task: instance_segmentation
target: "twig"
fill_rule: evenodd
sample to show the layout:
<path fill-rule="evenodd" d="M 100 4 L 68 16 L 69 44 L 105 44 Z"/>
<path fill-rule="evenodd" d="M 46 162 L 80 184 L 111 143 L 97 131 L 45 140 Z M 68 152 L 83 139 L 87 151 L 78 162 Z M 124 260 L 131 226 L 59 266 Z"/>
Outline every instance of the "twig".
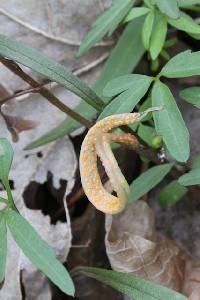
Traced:
<path fill-rule="evenodd" d="M 92 126 L 92 122 L 91 122 L 80 115 L 71 109 L 66 105 L 63 103 L 54 95 L 47 89 L 45 87 L 41 87 L 39 83 L 34 79 L 22 70 L 16 63 L 1 56 L 0 57 L 0 62 L 4 64 L 7 68 L 18 76 L 23 80 L 28 83 L 31 87 L 35 88 L 39 88 L 38 92 L 44 97 L 52 104 L 62 111 L 70 116 L 78 122 L 85 126 L 89 128 Z"/>
<path fill-rule="evenodd" d="M 9 96 L 2 99 L 0 99 L 0 106 L 1 106 L 8 101 L 13 99 L 16 98 L 26 95 L 28 96 L 29 95 L 32 93 L 38 93 L 43 85 L 47 84 L 45 83 L 46 84 L 41 84 L 39 87 L 35 88 L 29 88 L 15 93 Z"/>
<path fill-rule="evenodd" d="M 43 36 L 44 37 L 49 39 L 55 41 L 72 46 L 80 46 L 81 42 L 70 39 L 64 38 L 60 36 L 56 36 L 46 32 L 28 23 L 13 15 L 4 9 L 2 8 L 0 8 L 0 13 L 9 18 L 15 22 L 32 31 Z M 106 41 L 97 43 L 93 46 L 98 47 L 104 47 L 113 45 L 114 41 L 112 40 L 110 41 Z"/>

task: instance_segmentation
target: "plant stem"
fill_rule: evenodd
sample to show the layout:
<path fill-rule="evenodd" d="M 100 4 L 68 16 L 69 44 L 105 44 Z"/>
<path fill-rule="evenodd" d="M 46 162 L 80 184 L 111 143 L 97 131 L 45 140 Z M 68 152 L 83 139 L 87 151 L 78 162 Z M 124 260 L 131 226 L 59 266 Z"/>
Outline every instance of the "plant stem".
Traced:
<path fill-rule="evenodd" d="M 63 103 L 53 94 L 47 89 L 46 88 L 41 86 L 38 82 L 20 68 L 18 64 L 1 56 L 0 57 L 0 62 L 7 67 L 7 68 L 18 76 L 23 80 L 29 84 L 32 88 L 34 88 L 38 89 L 38 93 L 42 95 L 45 98 L 52 104 L 65 113 L 71 117 L 84 126 L 88 128 L 92 127 L 92 122 L 86 119 L 71 109 Z M 1 106 L 4 103 L 0 103 Z"/>

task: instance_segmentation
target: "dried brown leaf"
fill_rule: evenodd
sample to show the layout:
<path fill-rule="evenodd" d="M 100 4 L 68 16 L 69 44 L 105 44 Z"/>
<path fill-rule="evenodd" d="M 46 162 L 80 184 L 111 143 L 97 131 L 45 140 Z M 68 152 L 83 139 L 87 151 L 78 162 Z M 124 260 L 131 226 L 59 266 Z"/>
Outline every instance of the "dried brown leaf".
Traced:
<path fill-rule="evenodd" d="M 200 300 L 200 263 L 193 261 L 190 255 L 173 241 L 165 239 L 155 231 L 155 217 L 152 211 L 145 202 L 140 201 L 131 205 L 123 212 L 116 216 L 106 215 L 106 249 L 111 265 L 114 270 L 133 274 L 140 276 L 177 291 L 189 297 L 190 300 Z"/>
<path fill-rule="evenodd" d="M 185 272 L 185 279 L 183 287 L 183 290 L 182 290 L 185 295 L 189 297 L 190 300 L 200 300 L 200 262 L 198 262 L 190 260 L 190 261 L 187 262 Z"/>

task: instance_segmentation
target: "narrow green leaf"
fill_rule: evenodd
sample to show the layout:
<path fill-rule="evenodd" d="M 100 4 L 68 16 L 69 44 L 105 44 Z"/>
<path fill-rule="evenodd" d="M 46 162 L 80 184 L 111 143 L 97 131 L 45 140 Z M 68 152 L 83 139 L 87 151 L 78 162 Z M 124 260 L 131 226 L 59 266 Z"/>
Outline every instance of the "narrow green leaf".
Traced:
<path fill-rule="evenodd" d="M 200 185 L 200 168 L 197 168 L 190 171 L 190 172 L 181 176 L 178 181 L 181 185 L 185 186 L 196 185 Z"/>
<path fill-rule="evenodd" d="M 185 89 L 180 92 L 180 96 L 183 100 L 187 101 L 187 102 L 192 104 L 198 108 L 200 108 L 200 87 L 190 87 Z"/>
<path fill-rule="evenodd" d="M 164 45 L 165 40 L 167 32 L 167 22 L 165 17 L 163 16 L 161 16 L 153 31 L 150 42 L 150 53 L 152 60 L 155 60 L 157 58 L 161 51 Z"/>
<path fill-rule="evenodd" d="M 180 11 L 178 5 L 178 1 L 176 0 L 156 0 L 156 4 L 162 13 L 163 13 L 170 18 L 175 19 L 179 18 L 180 14 Z"/>
<path fill-rule="evenodd" d="M 54 251 L 50 248 L 45 241 L 43 241 L 31 225 L 18 213 L 13 210 L 8 210 L 6 213 L 6 221 L 8 225 L 10 231 L 15 241 L 25 254 L 35 266 L 39 269 L 55 284 L 65 293 L 69 295 L 74 295 L 74 287 L 73 283 L 69 274 L 62 264 L 56 259 Z"/>
<path fill-rule="evenodd" d="M 200 34 L 200 25 L 197 24 L 190 16 L 183 12 L 181 12 L 180 15 L 181 16 L 177 19 L 176 20 L 168 18 L 168 23 L 172 26 L 180 30 L 184 31 L 188 33 L 195 34 Z"/>
<path fill-rule="evenodd" d="M 135 20 L 129 23 L 124 31 L 121 36 L 111 55 L 107 61 L 103 69 L 99 78 L 95 84 L 94 88 L 97 93 L 101 94 L 103 89 L 107 83 L 109 81 L 121 75 L 131 73 L 136 66 L 143 55 L 145 51 L 141 39 L 141 27 L 144 21 L 143 17 Z M 65 135 L 70 133 L 81 126 L 81 125 L 71 118 L 68 117 L 67 120 L 64 121 L 57 127 L 30 144 L 26 149 L 31 149 L 48 143 Z M 89 120 L 95 117 L 95 110 L 88 105 L 87 103 L 81 102 L 75 110 L 80 113 Z M 126 47 L 123 46 L 126 45 Z"/>
<path fill-rule="evenodd" d="M 133 7 L 123 21 L 123 23 L 129 22 L 132 21 L 132 20 L 144 15 L 148 13 L 150 9 L 146 7 L 135 7 L 134 9 Z"/>
<path fill-rule="evenodd" d="M 145 94 L 147 91 L 153 79 L 154 78 L 143 75 L 133 74 L 121 76 L 109 82 L 103 90 L 104 96 L 110 97 L 122 93 L 118 96 L 109 104 L 106 107 L 100 115 L 98 119 L 102 119 L 110 115 L 114 114 L 127 113 L 132 111 L 136 105 Z"/>
<path fill-rule="evenodd" d="M 170 153 L 177 161 L 184 162 L 188 161 L 190 151 L 189 146 L 189 133 L 178 107 L 174 98 L 171 92 L 167 86 L 159 81 L 156 81 L 153 87 L 152 94 L 152 105 L 156 107 L 162 107 L 164 108 L 160 111 L 153 113 L 154 120 L 157 133 L 161 135 L 165 144 Z"/>
<path fill-rule="evenodd" d="M 154 283 L 150 281 L 137 276 L 115 271 L 108 270 L 97 268 L 81 267 L 83 268 L 79 268 L 79 272 L 84 275 L 95 279 L 99 281 L 112 287 L 123 294 L 128 296 L 133 299 L 138 300 L 188 300 L 186 297 L 178 293 L 167 288 Z"/>
<path fill-rule="evenodd" d="M 4 214 L 3 212 L 0 212 L 0 283 L 4 280 L 5 276 L 6 259 L 7 253 L 7 235 L 6 224 Z"/>
<path fill-rule="evenodd" d="M 153 10 L 151 10 L 146 17 L 143 27 L 142 32 L 142 38 L 143 44 L 145 49 L 148 50 L 149 48 L 150 40 L 152 32 L 154 21 L 155 15 L 155 11 Z"/>
<path fill-rule="evenodd" d="M 188 50 L 178 54 L 175 56 L 168 62 L 166 64 L 161 71 L 160 75 L 170 78 L 181 78 L 189 76 L 200 75 L 200 51 L 194 52 L 190 52 L 192 51 Z"/>
<path fill-rule="evenodd" d="M 13 158 L 13 150 L 11 145 L 7 139 L 5 138 L 0 138 L 0 181 L 1 179 L 4 185 L 5 181 L 7 182 L 11 166 Z"/>
<path fill-rule="evenodd" d="M 104 104 L 102 100 L 97 96 L 95 92 L 91 89 L 82 81 L 72 73 L 63 66 L 58 63 L 52 59 L 41 53 L 29 47 L 22 43 L 10 38 L 0 34 L 0 54 L 21 64 L 37 72 L 58 83 L 80 97 L 88 103 L 97 109 L 101 109 Z"/>
<path fill-rule="evenodd" d="M 171 182 L 166 186 L 162 189 L 159 195 L 156 200 L 162 207 L 167 208 L 174 206 L 178 201 L 180 201 L 187 192 L 188 191 L 187 188 L 179 184 L 178 181 L 175 180 Z"/>
<path fill-rule="evenodd" d="M 161 182 L 164 177 L 169 173 L 173 165 L 171 164 L 164 164 L 162 165 L 156 166 L 151 168 L 145 172 L 143 173 L 131 183 L 130 187 L 129 202 L 134 202 L 140 198 L 152 189 L 160 182 Z"/>
<path fill-rule="evenodd" d="M 186 7 L 191 6 L 196 4 L 200 4 L 200 0 L 179 0 L 179 7 Z"/>
<path fill-rule="evenodd" d="M 82 42 L 77 54 L 79 56 L 81 55 L 90 49 L 95 43 L 101 39 L 108 33 L 109 35 L 116 29 L 118 25 L 123 19 L 129 11 L 131 9 L 133 2 L 132 0 L 115 0 L 117 1 L 113 1 L 113 3 L 111 7 L 102 15 L 98 18 L 94 24 L 92 29 L 86 36 Z"/>

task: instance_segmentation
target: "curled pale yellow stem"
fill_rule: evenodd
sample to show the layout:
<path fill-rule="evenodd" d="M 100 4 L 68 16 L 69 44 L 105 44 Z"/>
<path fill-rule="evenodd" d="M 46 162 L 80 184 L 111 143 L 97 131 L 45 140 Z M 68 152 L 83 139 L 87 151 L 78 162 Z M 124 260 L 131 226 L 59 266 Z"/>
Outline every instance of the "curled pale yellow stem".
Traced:
<path fill-rule="evenodd" d="M 109 116 L 95 124 L 88 132 L 82 144 L 80 155 L 80 170 L 82 185 L 86 195 L 91 203 L 99 210 L 105 213 L 114 214 L 121 212 L 124 208 L 128 200 L 129 188 L 128 184 L 121 171 L 110 147 L 110 141 L 114 141 L 120 143 L 133 146 L 138 147 L 139 143 L 133 135 L 125 133 L 118 134 L 114 133 L 109 133 L 110 130 L 119 126 L 131 124 L 140 121 L 149 111 L 158 110 L 154 108 L 143 113 L 129 113 Z M 101 159 L 111 183 L 113 190 L 117 193 L 117 197 L 108 193 L 104 188 L 99 175 L 97 165 L 97 155 Z"/>

